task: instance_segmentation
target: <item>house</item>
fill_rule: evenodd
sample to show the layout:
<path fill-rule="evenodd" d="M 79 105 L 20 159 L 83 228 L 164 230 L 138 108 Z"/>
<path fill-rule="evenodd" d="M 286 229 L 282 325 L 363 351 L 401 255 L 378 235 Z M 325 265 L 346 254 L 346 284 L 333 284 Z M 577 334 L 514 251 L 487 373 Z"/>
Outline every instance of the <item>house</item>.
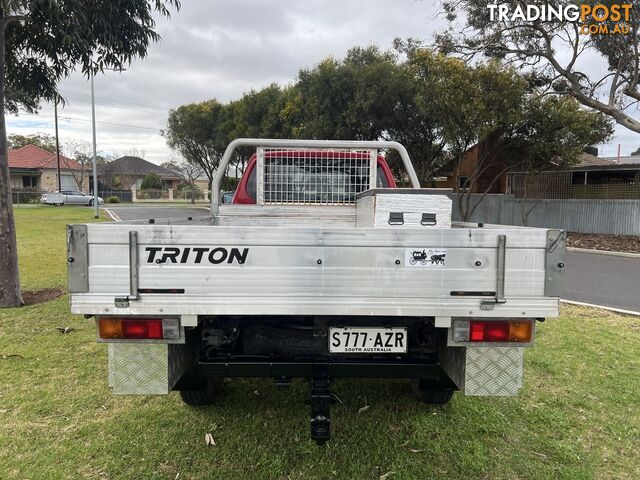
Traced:
<path fill-rule="evenodd" d="M 459 166 L 457 161 L 450 164 L 444 170 L 439 177 L 434 178 L 435 187 L 440 188 L 463 189 L 470 175 L 473 175 L 480 156 L 482 153 L 480 144 L 476 144 L 465 152 Z M 503 167 L 501 163 L 497 161 L 487 161 L 488 166 L 478 177 L 471 187 L 471 193 L 505 193 L 507 185 L 507 173 L 500 173 Z M 494 181 L 497 175 L 498 179 Z"/>
<path fill-rule="evenodd" d="M 511 172 L 509 175 L 507 192 L 519 198 L 545 198 L 564 199 L 570 198 L 629 199 L 640 199 L 640 156 L 620 157 L 599 157 L 587 154 L 583 154 L 577 164 L 560 170 L 536 172 L 532 173 L 520 172 Z"/>
<path fill-rule="evenodd" d="M 162 180 L 163 190 L 176 189 L 181 177 L 174 171 L 154 164 L 139 157 L 131 156 L 124 156 L 112 161 L 98 167 L 98 177 L 101 183 L 115 190 L 129 190 L 133 187 L 140 189 L 144 177 L 150 174 L 155 174 Z"/>
<path fill-rule="evenodd" d="M 10 180 L 12 190 L 17 191 L 22 190 L 52 192 L 58 190 L 57 158 L 56 154 L 33 145 L 27 145 L 17 149 L 8 150 L 8 161 Z M 79 163 L 60 154 L 60 181 L 62 189 L 81 190 L 85 192 L 89 192 L 89 181 L 88 170 Z"/>
<path fill-rule="evenodd" d="M 579 158 L 575 164 L 561 169 L 537 172 L 505 171 L 502 163 L 498 160 L 487 161 L 485 170 L 480 174 L 471 188 L 471 193 L 512 194 L 519 198 L 640 198 L 640 156 L 617 157 L 597 157 L 597 148 L 588 148 Z M 460 164 L 453 163 L 443 176 L 434 179 L 435 186 L 442 188 L 462 189 L 470 175 L 474 174 L 479 158 L 482 153 L 479 144 L 466 151 Z"/>

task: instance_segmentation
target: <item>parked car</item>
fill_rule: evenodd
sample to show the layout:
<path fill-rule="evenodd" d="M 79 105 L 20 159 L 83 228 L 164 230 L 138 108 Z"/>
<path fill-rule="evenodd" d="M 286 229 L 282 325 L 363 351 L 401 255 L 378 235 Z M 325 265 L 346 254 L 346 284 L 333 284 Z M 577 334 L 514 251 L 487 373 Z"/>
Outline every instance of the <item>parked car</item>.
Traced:
<path fill-rule="evenodd" d="M 72 190 L 63 190 L 65 191 L 58 192 L 46 193 L 41 196 L 41 203 L 46 204 L 62 205 L 63 204 L 74 204 L 90 206 L 94 206 L 94 195 L 84 193 L 80 191 Z M 98 202 L 101 206 L 105 201 L 100 197 L 98 197 Z"/>
<path fill-rule="evenodd" d="M 235 193 L 234 191 L 226 191 L 228 192 L 223 192 L 221 196 L 222 202 L 224 204 L 230 204 L 233 202 L 233 198 Z"/>

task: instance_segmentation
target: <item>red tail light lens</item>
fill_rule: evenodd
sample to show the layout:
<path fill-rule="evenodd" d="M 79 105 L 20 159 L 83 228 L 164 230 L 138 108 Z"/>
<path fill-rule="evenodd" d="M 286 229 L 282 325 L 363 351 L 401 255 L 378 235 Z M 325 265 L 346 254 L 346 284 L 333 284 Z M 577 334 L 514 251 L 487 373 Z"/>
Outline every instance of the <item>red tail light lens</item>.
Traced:
<path fill-rule="evenodd" d="M 505 342 L 509 340 L 509 333 L 510 325 L 506 322 L 480 322 L 472 321 L 470 327 L 470 341 L 475 342 Z"/>
<path fill-rule="evenodd" d="M 152 319 L 150 320 L 122 320 L 122 328 L 123 338 L 136 339 L 163 339 L 162 330 L 162 319 Z"/>

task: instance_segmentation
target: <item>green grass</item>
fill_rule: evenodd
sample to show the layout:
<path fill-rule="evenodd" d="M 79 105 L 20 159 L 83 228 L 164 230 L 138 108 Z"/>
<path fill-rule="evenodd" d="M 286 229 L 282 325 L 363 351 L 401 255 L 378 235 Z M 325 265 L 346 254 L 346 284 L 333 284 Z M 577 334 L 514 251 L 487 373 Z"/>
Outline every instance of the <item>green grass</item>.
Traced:
<path fill-rule="evenodd" d="M 56 479 L 61 478 L 130 479 L 202 479 L 376 479 L 389 471 L 388 480 L 444 478 L 465 479 L 640 478 L 640 319 L 579 307 L 563 307 L 562 318 L 539 324 L 536 347 L 527 350 L 524 388 L 516 399 L 456 397 L 445 408 L 433 408 L 414 402 L 405 381 L 338 381 L 333 386 L 345 405 L 333 407 L 333 439 L 323 449 L 308 440 L 307 386 L 301 381 L 295 382 L 290 391 L 278 391 L 270 380 L 232 380 L 226 384 L 226 393 L 218 405 L 199 409 L 184 406 L 175 392 L 167 397 L 112 396 L 107 386 L 106 346 L 96 344 L 93 322 L 69 314 L 67 297 L 44 304 L 0 311 L 0 479 Z M 26 209 L 17 213 L 24 284 L 29 288 L 64 285 L 64 224 L 90 218 L 82 209 Z M 204 434 L 211 433 L 218 445 L 206 447 Z M 58 325 L 75 328 L 71 334 L 58 334 Z M 371 405 L 366 412 L 358 414 L 359 407 Z M 46 270 L 36 263 L 48 261 Z"/>
<path fill-rule="evenodd" d="M 94 222 L 93 209 L 85 207 L 71 207 L 35 206 L 27 208 L 15 208 L 14 212 L 16 220 L 20 275 L 21 284 L 24 289 L 33 290 L 66 286 L 66 224 Z M 100 211 L 101 219 L 106 219 L 105 213 Z"/>

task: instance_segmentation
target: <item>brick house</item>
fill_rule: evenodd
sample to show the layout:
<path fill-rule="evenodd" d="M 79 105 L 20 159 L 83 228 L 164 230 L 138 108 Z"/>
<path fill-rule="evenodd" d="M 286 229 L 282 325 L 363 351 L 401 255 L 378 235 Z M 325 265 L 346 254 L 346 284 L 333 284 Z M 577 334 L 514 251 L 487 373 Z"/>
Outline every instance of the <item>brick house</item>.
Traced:
<path fill-rule="evenodd" d="M 469 176 L 473 174 L 475 168 L 481 151 L 481 144 L 476 144 L 464 153 L 459 166 L 457 161 L 449 165 L 440 176 L 434 179 L 435 186 L 439 188 L 451 188 L 456 190 L 456 186 L 462 189 Z M 478 177 L 472 188 L 471 193 L 484 193 L 488 188 L 488 193 L 505 193 L 507 188 L 507 181 L 508 177 L 507 173 L 500 173 L 504 166 L 498 161 L 492 159 L 488 161 L 489 166 Z M 494 180 L 497 174 L 499 176 L 498 180 L 491 184 Z"/>
<path fill-rule="evenodd" d="M 17 191 L 21 190 L 51 192 L 58 190 L 57 158 L 55 154 L 33 145 L 8 150 L 8 162 L 11 186 L 12 190 Z M 60 177 L 62 189 L 80 190 L 84 192 L 89 192 L 89 171 L 73 159 L 60 155 Z"/>
<path fill-rule="evenodd" d="M 154 164 L 139 157 L 131 156 L 124 156 L 105 164 L 98 166 L 98 177 L 101 183 L 108 188 L 119 190 L 129 190 L 133 187 L 140 189 L 144 177 L 149 174 L 155 174 L 162 180 L 163 190 L 176 189 L 181 177 L 174 171 Z"/>

